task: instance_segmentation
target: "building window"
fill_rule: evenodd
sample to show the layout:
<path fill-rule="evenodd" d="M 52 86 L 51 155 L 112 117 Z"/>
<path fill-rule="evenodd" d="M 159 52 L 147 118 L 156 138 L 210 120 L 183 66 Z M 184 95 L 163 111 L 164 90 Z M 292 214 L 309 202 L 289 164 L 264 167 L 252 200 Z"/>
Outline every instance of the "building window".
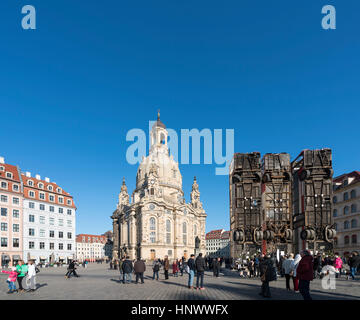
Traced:
<path fill-rule="evenodd" d="M 49 191 L 53 191 L 53 187 L 51 185 L 47 185 L 49 186 L 47 187 Z"/>
<path fill-rule="evenodd" d="M 13 186 L 13 191 L 17 192 L 18 190 L 19 192 L 19 186 L 15 184 Z"/>
<path fill-rule="evenodd" d="M 54 243 L 49 243 L 49 248 L 50 250 L 54 250 Z"/>
<path fill-rule="evenodd" d="M 19 232 L 19 224 L 13 224 L 13 232 Z"/>
<path fill-rule="evenodd" d="M 34 249 L 35 247 L 35 243 L 33 241 L 29 241 L 29 249 Z"/>
<path fill-rule="evenodd" d="M 156 233 L 154 232 L 150 232 L 150 241 L 151 243 L 155 243 L 156 241 Z"/>
<path fill-rule="evenodd" d="M 35 204 L 33 202 L 29 202 L 29 207 L 30 209 L 34 209 L 35 208 Z"/>
<path fill-rule="evenodd" d="M 59 226 L 63 226 L 63 219 L 58 219 L 58 222 Z"/>
<path fill-rule="evenodd" d="M 349 244 L 349 236 L 345 236 L 344 239 L 344 243 L 345 245 Z"/>
<path fill-rule="evenodd" d="M 350 193 L 350 198 L 352 199 L 356 198 L 356 190 L 352 190 Z"/>
<path fill-rule="evenodd" d="M 40 207 L 40 210 L 44 211 L 45 209 L 45 205 L 44 204 L 40 204 L 39 209 Z"/>
<path fill-rule="evenodd" d="M 71 251 L 72 249 L 72 245 L 70 244 L 67 245 L 67 250 Z"/>
<path fill-rule="evenodd" d="M 32 180 L 29 180 L 27 184 L 30 186 L 33 186 L 34 185 Z"/>
<path fill-rule="evenodd" d="M 59 193 L 61 193 L 61 188 L 57 188 L 57 190 L 55 190 Z"/>
<path fill-rule="evenodd" d="M 150 218 L 150 230 L 156 230 L 156 222 L 155 218 L 151 217 L 153 218 Z"/>
<path fill-rule="evenodd" d="M 35 236 L 35 229 L 31 228 L 29 228 L 29 236 Z"/>
<path fill-rule="evenodd" d="M 7 238 L 1 238 L 1 247 L 7 247 Z"/>
<path fill-rule="evenodd" d="M 51 231 L 50 229 L 49 233 L 49 237 L 54 238 L 54 231 Z"/>
<path fill-rule="evenodd" d="M 2 194 L 0 200 L 1 198 L 1 202 L 8 202 L 8 200 L 7 196 L 3 195 Z"/>
<path fill-rule="evenodd" d="M 62 214 L 63 212 L 63 208 L 58 208 L 58 212 Z"/>
<path fill-rule="evenodd" d="M 13 211 L 13 218 L 19 218 L 19 210 L 15 209 Z"/>
<path fill-rule="evenodd" d="M 49 210 L 50 212 L 54 212 L 54 206 L 49 206 Z"/>
<path fill-rule="evenodd" d="M 54 225 L 54 218 L 49 218 L 49 223 L 50 225 Z"/>
<path fill-rule="evenodd" d="M 17 238 L 13 238 L 13 246 L 14 248 L 18 248 L 19 246 L 19 239 Z"/>
<path fill-rule="evenodd" d="M 72 233 L 70 232 L 67 233 L 67 238 L 70 239 L 72 238 Z"/>
<path fill-rule="evenodd" d="M 58 246 L 59 250 L 63 250 L 63 244 L 61 243 L 60 242 Z"/>
<path fill-rule="evenodd" d="M 352 235 L 352 244 L 356 244 L 357 242 L 357 235 Z"/>
<path fill-rule="evenodd" d="M 33 215 L 29 215 L 29 222 L 35 222 L 35 216 Z"/>
<path fill-rule="evenodd" d="M 59 231 L 58 236 L 59 234 L 59 238 L 63 238 L 63 232 Z"/>
<path fill-rule="evenodd" d="M 58 197 L 58 200 L 60 204 L 63 204 L 64 203 L 64 199 L 62 197 Z"/>
<path fill-rule="evenodd" d="M 344 221 L 344 229 L 349 229 L 349 221 Z"/>
<path fill-rule="evenodd" d="M 54 196 L 53 195 L 49 195 L 49 201 L 54 202 L 55 200 Z"/>
<path fill-rule="evenodd" d="M 40 242 L 39 245 L 40 250 L 41 249 L 45 249 L 45 242 Z"/>
<path fill-rule="evenodd" d="M 72 227 L 72 221 L 71 220 L 67 220 L 67 225 L 68 227 Z"/>
<path fill-rule="evenodd" d="M 7 208 L 1 208 L 1 216 L 7 216 Z"/>
<path fill-rule="evenodd" d="M 8 230 L 7 223 L 1 223 L 1 231 L 7 231 Z"/>
<path fill-rule="evenodd" d="M 45 224 L 45 216 L 40 216 L 40 220 L 39 218 L 40 221 L 40 224 Z"/>
<path fill-rule="evenodd" d="M 35 196 L 35 192 L 33 191 L 29 191 L 29 197 L 30 197 L 34 198 Z"/>
<path fill-rule="evenodd" d="M 335 195 L 333 198 L 333 203 L 337 203 L 337 197 Z"/>
<path fill-rule="evenodd" d="M 40 235 L 40 237 L 45 237 L 45 230 L 44 229 L 40 229 L 39 233 Z"/>
<path fill-rule="evenodd" d="M 72 200 L 67 199 L 69 200 L 67 200 L 67 205 L 71 206 L 72 204 Z"/>
<path fill-rule="evenodd" d="M 20 201 L 19 198 L 15 197 L 13 197 L 13 204 L 18 205 L 19 205 Z"/>
<path fill-rule="evenodd" d="M 45 200 L 45 194 L 41 192 L 39 193 L 39 197 L 41 200 Z"/>
<path fill-rule="evenodd" d="M 187 243 L 187 225 L 185 221 L 183 224 L 182 232 L 183 230 L 183 244 L 186 245 Z"/>
<path fill-rule="evenodd" d="M 356 228 L 357 226 L 357 220 L 356 219 L 352 219 L 351 222 L 351 228 Z"/>
<path fill-rule="evenodd" d="M 345 215 L 349 213 L 349 207 L 347 206 L 345 206 L 343 210 L 344 215 Z"/>
<path fill-rule="evenodd" d="M 72 215 L 72 210 L 70 209 L 68 209 L 67 212 L 68 215 Z"/>
<path fill-rule="evenodd" d="M 347 196 L 349 196 L 347 192 L 346 191 L 343 195 L 343 201 L 347 201 L 349 197 Z"/>
<path fill-rule="evenodd" d="M 351 207 L 351 213 L 355 213 L 357 210 L 357 205 L 356 204 L 352 204 Z"/>
<path fill-rule="evenodd" d="M 9 185 L 5 182 L 1 182 L 1 188 L 6 189 L 7 189 L 7 185 Z"/>
<path fill-rule="evenodd" d="M 333 212 L 333 217 L 337 217 L 337 209 L 334 209 Z"/>

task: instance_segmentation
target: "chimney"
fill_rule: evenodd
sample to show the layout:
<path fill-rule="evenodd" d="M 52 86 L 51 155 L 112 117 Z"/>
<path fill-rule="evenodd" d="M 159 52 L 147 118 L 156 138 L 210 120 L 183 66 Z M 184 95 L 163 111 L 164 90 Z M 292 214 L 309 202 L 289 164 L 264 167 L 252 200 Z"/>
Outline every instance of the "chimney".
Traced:
<path fill-rule="evenodd" d="M 31 173 L 29 172 L 27 172 L 25 173 L 26 177 L 31 177 Z"/>
<path fill-rule="evenodd" d="M 50 183 L 50 178 L 46 177 L 45 178 L 45 182 Z"/>
<path fill-rule="evenodd" d="M 5 164 L 5 158 L 4 157 L 0 157 L 0 164 Z"/>
<path fill-rule="evenodd" d="M 41 180 L 41 179 L 40 175 L 36 174 L 35 177 L 37 180 Z"/>

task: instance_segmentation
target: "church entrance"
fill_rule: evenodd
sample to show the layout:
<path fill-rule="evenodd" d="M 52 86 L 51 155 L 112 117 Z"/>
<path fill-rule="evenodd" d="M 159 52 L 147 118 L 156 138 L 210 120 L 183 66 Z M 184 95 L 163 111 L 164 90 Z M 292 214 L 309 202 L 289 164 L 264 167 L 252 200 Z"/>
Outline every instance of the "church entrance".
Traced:
<path fill-rule="evenodd" d="M 151 249 L 150 252 L 150 260 L 155 260 L 156 256 L 156 251 L 153 249 Z"/>

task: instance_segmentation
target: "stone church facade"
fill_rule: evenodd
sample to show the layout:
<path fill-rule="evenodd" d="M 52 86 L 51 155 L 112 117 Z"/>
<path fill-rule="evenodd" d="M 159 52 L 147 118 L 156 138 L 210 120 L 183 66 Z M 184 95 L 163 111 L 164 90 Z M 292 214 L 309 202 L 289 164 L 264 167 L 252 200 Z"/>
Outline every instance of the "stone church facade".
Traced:
<path fill-rule="evenodd" d="M 192 253 L 197 254 L 201 252 L 205 255 L 206 248 L 205 243 L 205 230 L 206 214 L 200 199 L 199 187 L 195 177 L 192 187 L 189 204 L 185 202 L 182 186 L 182 178 L 178 164 L 169 153 L 167 144 L 168 134 L 165 126 L 160 120 L 160 116 L 158 113 L 158 119 L 154 125 L 151 132 L 150 151 L 148 156 L 143 158 L 137 172 L 136 187 L 131 196 L 131 200 L 124 180 L 122 185 L 117 207 L 112 216 L 114 240 L 113 249 L 113 257 L 117 258 L 127 255 L 132 259 L 139 257 L 150 261 L 168 255 L 170 260 L 183 257 L 189 258 Z"/>

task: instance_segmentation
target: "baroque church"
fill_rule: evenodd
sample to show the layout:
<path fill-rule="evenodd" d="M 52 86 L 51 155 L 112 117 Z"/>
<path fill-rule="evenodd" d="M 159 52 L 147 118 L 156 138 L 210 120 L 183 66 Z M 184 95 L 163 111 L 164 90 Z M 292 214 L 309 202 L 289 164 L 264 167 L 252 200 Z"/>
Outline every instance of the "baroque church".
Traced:
<path fill-rule="evenodd" d="M 148 156 L 143 158 L 137 172 L 136 187 L 131 196 L 131 201 L 125 181 L 123 181 L 117 207 L 112 216 L 114 240 L 113 249 L 113 258 L 119 258 L 127 254 L 132 260 L 138 257 L 147 260 L 162 259 L 167 255 L 170 260 L 184 257 L 188 259 L 192 253 L 197 254 L 201 252 L 205 255 L 205 230 L 206 214 L 200 199 L 199 187 L 195 177 L 192 187 L 189 204 L 185 202 L 184 193 L 182 189 L 182 178 L 178 164 L 169 153 L 167 144 L 168 134 L 166 127 L 160 120 L 160 113 L 151 131 L 150 151 Z"/>

